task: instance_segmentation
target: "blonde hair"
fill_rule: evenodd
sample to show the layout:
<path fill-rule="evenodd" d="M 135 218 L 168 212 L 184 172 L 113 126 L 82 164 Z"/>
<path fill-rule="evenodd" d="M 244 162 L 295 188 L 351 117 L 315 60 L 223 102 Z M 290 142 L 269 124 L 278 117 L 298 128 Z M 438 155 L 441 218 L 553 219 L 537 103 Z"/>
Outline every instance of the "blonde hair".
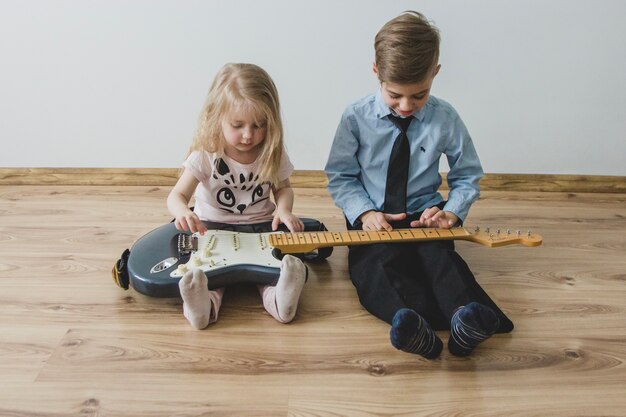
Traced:
<path fill-rule="evenodd" d="M 251 110 L 256 114 L 257 122 L 266 124 L 266 134 L 259 157 L 260 163 L 260 169 L 258 183 L 267 181 L 277 185 L 277 175 L 283 151 L 283 131 L 278 93 L 275 85 L 268 73 L 257 65 L 244 63 L 230 63 L 223 66 L 216 75 L 210 87 L 206 101 L 199 118 L 197 129 L 193 138 L 189 153 L 196 150 L 204 150 L 216 154 L 221 158 L 224 154 L 224 146 L 225 140 L 222 129 L 222 120 L 232 111 L 243 108 Z"/>
<path fill-rule="evenodd" d="M 375 38 L 375 62 L 380 82 L 391 82 L 401 84 L 411 84 L 424 81 L 434 69 L 438 62 L 440 38 L 438 29 L 421 14 L 414 11 L 406 11 L 401 15 L 389 21 L 380 29 Z"/>

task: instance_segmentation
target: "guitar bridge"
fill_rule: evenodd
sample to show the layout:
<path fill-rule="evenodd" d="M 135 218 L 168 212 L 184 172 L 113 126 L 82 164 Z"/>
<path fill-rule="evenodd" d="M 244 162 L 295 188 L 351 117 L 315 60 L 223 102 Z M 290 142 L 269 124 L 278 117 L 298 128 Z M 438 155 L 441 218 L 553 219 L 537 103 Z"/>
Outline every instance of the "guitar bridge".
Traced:
<path fill-rule="evenodd" d="M 193 252 L 197 251 L 198 247 L 198 238 L 192 235 L 182 234 L 182 233 L 178 235 L 178 242 L 177 246 L 179 257 L 188 256 Z"/>

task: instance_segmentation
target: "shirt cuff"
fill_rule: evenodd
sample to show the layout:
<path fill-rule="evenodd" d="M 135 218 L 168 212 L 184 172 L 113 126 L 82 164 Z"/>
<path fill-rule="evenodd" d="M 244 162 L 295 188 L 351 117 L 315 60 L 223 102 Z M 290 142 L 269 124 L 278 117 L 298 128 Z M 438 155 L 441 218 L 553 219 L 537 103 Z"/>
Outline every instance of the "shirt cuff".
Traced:
<path fill-rule="evenodd" d="M 454 202 L 448 201 L 445 205 L 443 209 L 444 211 L 448 211 L 454 214 L 458 217 L 461 222 L 463 222 L 467 216 L 469 211 L 469 206 L 463 204 L 459 204 Z"/>
<path fill-rule="evenodd" d="M 353 204 L 352 207 L 346 207 L 344 210 L 344 214 L 352 226 L 360 215 L 368 211 L 376 210 L 376 208 L 369 200 L 366 202 L 362 202 Z"/>

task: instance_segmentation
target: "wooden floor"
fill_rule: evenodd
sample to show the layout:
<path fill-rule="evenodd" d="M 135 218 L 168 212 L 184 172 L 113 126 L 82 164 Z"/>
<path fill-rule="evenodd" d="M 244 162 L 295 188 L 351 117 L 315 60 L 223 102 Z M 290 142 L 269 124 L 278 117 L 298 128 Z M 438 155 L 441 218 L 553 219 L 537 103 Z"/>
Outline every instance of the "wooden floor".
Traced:
<path fill-rule="evenodd" d="M 109 273 L 115 259 L 141 235 L 170 220 L 164 204 L 168 188 L 153 187 L 59 186 L 0 186 L 0 416 L 431 416 L 626 416 L 626 194 L 586 194 L 485 192 L 470 213 L 465 225 L 529 229 L 544 236 L 544 245 L 537 248 L 514 246 L 492 249 L 460 241 L 456 245 L 482 285 L 517 325 L 513 333 L 494 336 L 467 358 L 452 357 L 445 349 L 440 359 L 430 361 L 394 350 L 388 341 L 389 326 L 363 311 L 347 275 L 346 248 L 338 248 L 326 263 L 313 265 L 294 323 L 281 325 L 264 312 L 257 291 L 245 285 L 227 292 L 218 323 L 203 331 L 194 331 L 182 316 L 181 299 L 154 299 L 115 286 Z M 298 189 L 295 213 L 319 218 L 332 230 L 343 229 L 342 217 L 323 189 Z"/>

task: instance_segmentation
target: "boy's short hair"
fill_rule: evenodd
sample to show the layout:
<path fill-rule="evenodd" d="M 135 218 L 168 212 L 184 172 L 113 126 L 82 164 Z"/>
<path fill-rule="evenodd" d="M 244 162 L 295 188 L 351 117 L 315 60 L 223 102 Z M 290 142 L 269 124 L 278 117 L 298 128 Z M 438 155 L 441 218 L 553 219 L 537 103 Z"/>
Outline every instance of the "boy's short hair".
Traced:
<path fill-rule="evenodd" d="M 375 38 L 375 62 L 380 82 L 391 82 L 401 84 L 411 84 L 424 81 L 438 63 L 440 38 L 438 29 L 432 24 L 420 13 L 413 11 L 406 11 L 401 15 L 389 21 L 380 29 Z"/>

